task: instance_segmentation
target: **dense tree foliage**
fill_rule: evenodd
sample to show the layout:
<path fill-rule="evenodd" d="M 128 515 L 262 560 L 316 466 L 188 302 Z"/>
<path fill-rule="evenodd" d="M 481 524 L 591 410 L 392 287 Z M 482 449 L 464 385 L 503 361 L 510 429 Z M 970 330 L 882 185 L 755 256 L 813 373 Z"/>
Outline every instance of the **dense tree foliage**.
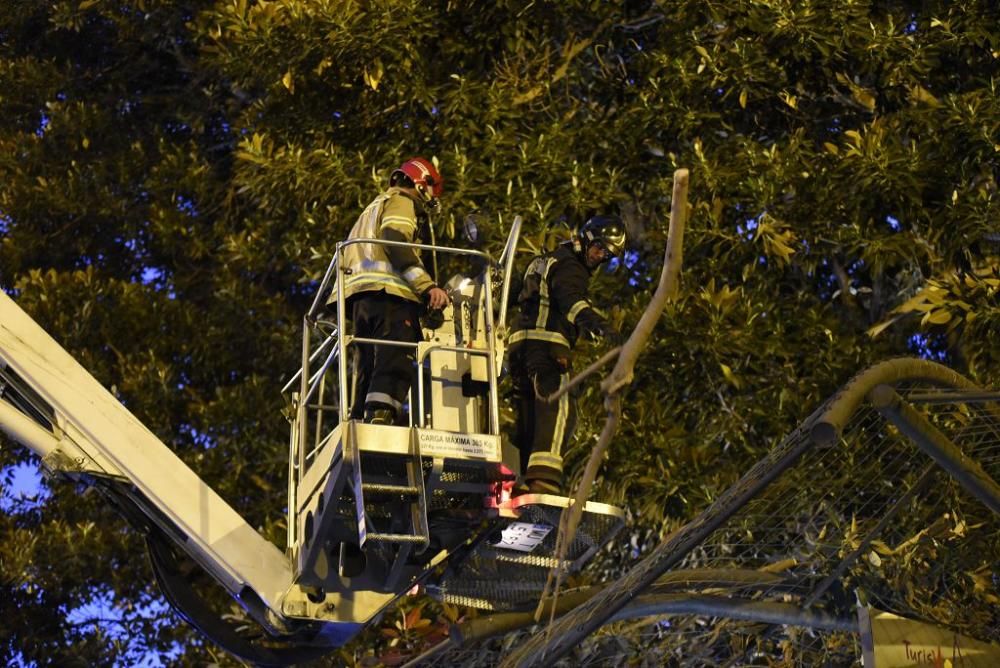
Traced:
<path fill-rule="evenodd" d="M 286 436 L 279 389 L 297 361 L 298 323 L 335 244 L 399 161 L 417 153 L 435 157 L 446 180 L 446 203 L 434 224 L 443 239 L 474 209 L 488 214 L 500 240 L 515 213 L 527 219 L 523 251 L 551 245 L 594 211 L 618 211 L 630 226 L 634 250 L 623 266 L 596 279 L 595 300 L 627 329 L 641 313 L 662 250 L 673 168 L 690 167 L 692 208 L 681 299 L 669 308 L 640 367 L 599 495 L 630 507 L 641 547 L 693 514 L 854 371 L 894 353 L 933 353 L 984 385 L 1000 382 L 998 170 L 1000 163 L 1000 13 L 987 0 L 793 2 L 782 0 L 699 1 L 425 2 L 326 0 L 6 0 L 0 23 L 0 284 L 224 497 L 278 544 L 283 540 Z M 98 500 L 56 484 L 44 504 L 7 502 L 0 535 L 0 652 L 46 665 L 131 663 L 150 649 L 201 662 L 213 653 L 160 604 L 137 537 Z M 116 624 L 91 624 L 81 605 L 110 600 Z M 5 441 L 0 457 L 6 475 L 29 454 Z M 579 443 L 591 442 L 596 426 L 591 416 L 580 425 Z"/>

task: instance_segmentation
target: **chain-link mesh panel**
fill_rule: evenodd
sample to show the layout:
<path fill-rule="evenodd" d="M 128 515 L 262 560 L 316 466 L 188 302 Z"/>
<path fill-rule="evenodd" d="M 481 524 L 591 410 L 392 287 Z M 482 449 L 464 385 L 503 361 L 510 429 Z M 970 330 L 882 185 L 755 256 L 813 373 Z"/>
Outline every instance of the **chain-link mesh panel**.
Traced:
<path fill-rule="evenodd" d="M 857 634 L 690 615 L 664 616 L 607 627 L 578 642 L 565 641 L 624 606 L 636 594 L 656 587 L 655 578 L 667 568 L 672 591 L 694 597 L 708 592 L 735 601 L 783 604 L 803 614 L 817 612 L 842 620 L 854 619 L 858 598 L 882 609 L 940 625 L 979 639 L 1000 641 L 1000 559 L 1000 520 L 874 409 L 856 400 L 836 440 L 814 446 L 810 433 L 819 418 L 845 402 L 844 391 L 833 397 L 697 518 L 667 538 L 650 557 L 639 562 L 617 582 L 547 630 L 552 640 L 523 634 L 482 645 L 478 650 L 488 654 L 507 643 L 516 655 L 526 641 L 533 648 L 532 665 L 539 665 L 545 646 L 555 646 L 564 657 L 557 665 L 607 665 L 612 656 L 635 665 L 850 665 L 858 661 Z M 969 390 L 942 389 L 942 383 L 907 382 L 893 376 L 896 391 L 995 480 L 1000 479 L 1000 422 L 997 404 L 964 401 Z M 440 661 L 449 665 L 496 665 L 504 659 L 503 652 L 491 654 L 495 663 L 468 663 L 459 649 Z"/>

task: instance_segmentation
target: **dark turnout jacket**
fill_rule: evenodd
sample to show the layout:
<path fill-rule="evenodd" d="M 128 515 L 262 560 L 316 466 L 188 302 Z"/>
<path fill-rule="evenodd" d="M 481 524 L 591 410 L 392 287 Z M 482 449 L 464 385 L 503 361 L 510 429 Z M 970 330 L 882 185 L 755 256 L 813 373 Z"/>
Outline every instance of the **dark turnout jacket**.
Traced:
<path fill-rule="evenodd" d="M 534 258 L 527 268 L 518 298 L 520 311 L 513 324 L 509 343 L 513 345 L 526 340 L 545 341 L 569 351 L 573 348 L 580 333 L 584 332 L 599 336 L 607 331 L 608 325 L 602 316 L 597 312 L 589 301 L 588 290 L 591 273 L 569 242 L 560 245 L 553 251 Z"/>

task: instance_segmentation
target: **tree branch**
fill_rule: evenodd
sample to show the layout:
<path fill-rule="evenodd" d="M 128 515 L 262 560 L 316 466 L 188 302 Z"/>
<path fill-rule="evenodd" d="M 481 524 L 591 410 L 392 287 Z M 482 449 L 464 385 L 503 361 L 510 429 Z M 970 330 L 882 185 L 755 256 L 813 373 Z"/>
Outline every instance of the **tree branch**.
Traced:
<path fill-rule="evenodd" d="M 675 170 L 668 236 L 663 265 L 657 289 L 638 323 L 619 353 L 616 365 L 609 376 L 602 381 L 601 388 L 605 396 L 606 422 L 597 443 L 592 451 L 570 506 L 564 510 L 556 543 L 556 563 L 562 563 L 582 518 L 583 510 L 607 449 L 616 432 L 621 413 L 621 391 L 633 382 L 635 364 L 662 313 L 667 301 L 677 294 L 679 273 L 683 258 L 682 243 L 687 210 L 688 169 Z M 546 595 L 552 590 L 552 603 L 550 617 L 554 619 L 563 570 L 557 566 L 551 571 L 535 614 L 537 620 L 544 614 Z"/>
<path fill-rule="evenodd" d="M 541 397 L 545 402 L 550 404 L 556 402 L 562 396 L 580 384 L 586 379 L 620 354 L 622 347 L 618 346 L 608 351 L 600 358 L 584 369 L 556 391 L 546 397 Z"/>
<path fill-rule="evenodd" d="M 831 266 L 838 283 L 841 302 L 846 306 L 854 306 L 854 301 L 853 296 L 850 291 L 851 285 L 851 280 L 846 270 L 836 256 L 831 258 Z"/>
<path fill-rule="evenodd" d="M 563 50 L 563 57 L 562 62 L 547 82 L 538 84 L 527 91 L 514 97 L 512 101 L 512 106 L 518 106 L 533 100 L 544 92 L 550 86 L 565 77 L 572 62 L 579 54 L 592 45 L 598 35 L 612 23 L 606 20 L 597 27 L 591 36 L 579 42 L 570 42 Z"/>
<path fill-rule="evenodd" d="M 856 630 L 856 619 L 835 617 L 824 612 L 804 610 L 796 604 L 761 600 L 752 600 L 716 595 L 656 592 L 640 595 L 606 620 L 606 623 L 650 616 L 675 615 L 697 615 L 725 617 L 729 619 L 763 623 L 802 626 L 820 629 L 851 631 Z M 450 627 L 450 643 L 452 647 L 481 640 L 529 626 L 534 622 L 532 614 L 525 612 L 507 612 L 474 618 Z M 604 587 L 593 587 L 567 593 L 558 604 L 558 615 L 562 615 L 582 604 L 601 591 Z"/>

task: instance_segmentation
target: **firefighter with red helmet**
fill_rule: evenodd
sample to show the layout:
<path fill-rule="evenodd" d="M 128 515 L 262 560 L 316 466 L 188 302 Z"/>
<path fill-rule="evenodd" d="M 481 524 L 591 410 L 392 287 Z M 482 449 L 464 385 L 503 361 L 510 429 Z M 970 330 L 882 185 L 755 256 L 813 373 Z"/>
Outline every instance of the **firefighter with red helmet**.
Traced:
<path fill-rule="evenodd" d="M 356 242 L 343 250 L 341 278 L 354 337 L 416 343 L 422 336 L 419 320 L 422 308 L 443 309 L 450 300 L 444 290 L 437 286 L 421 261 L 418 250 L 410 247 Z M 419 231 L 427 222 L 427 211 L 436 207 L 443 192 L 443 180 L 432 162 L 417 156 L 405 162 L 391 174 L 389 188 L 374 199 L 364 210 L 351 230 L 347 240 L 378 239 L 397 242 L 420 243 Z M 414 371 L 415 348 L 357 342 L 358 355 L 351 418 L 379 424 L 392 424 L 400 418 Z M 337 298 L 335 290 L 328 306 Z"/>
<path fill-rule="evenodd" d="M 518 298 L 519 312 L 513 323 L 509 344 L 508 366 L 513 380 L 516 409 L 515 443 L 520 451 L 522 473 L 527 490 L 536 493 L 562 493 L 563 454 L 571 442 L 576 420 L 575 400 L 568 393 L 552 404 L 544 400 L 570 379 L 570 354 L 580 334 L 617 343 L 620 337 L 592 305 L 588 297 L 589 283 L 593 271 L 606 261 L 622 254 L 626 243 L 626 231 L 621 219 L 612 215 L 599 215 L 591 218 L 581 226 L 572 240 L 558 246 L 554 251 L 535 257 L 527 268 Z"/>

